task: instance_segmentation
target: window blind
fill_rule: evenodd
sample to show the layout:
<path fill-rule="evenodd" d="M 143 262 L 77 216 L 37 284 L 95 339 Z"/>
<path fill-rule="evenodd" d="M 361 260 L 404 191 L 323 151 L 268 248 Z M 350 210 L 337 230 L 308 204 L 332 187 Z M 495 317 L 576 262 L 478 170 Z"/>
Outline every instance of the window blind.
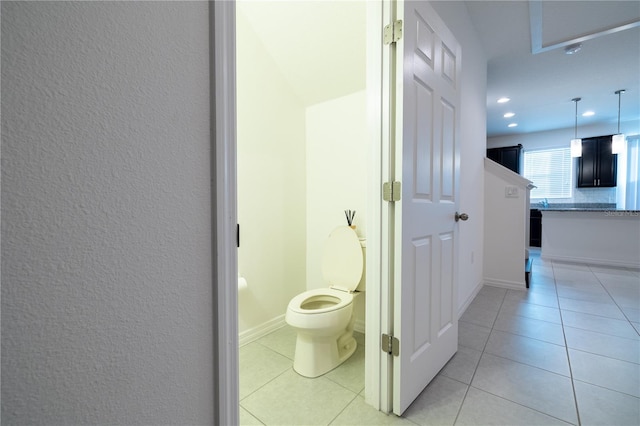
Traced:
<path fill-rule="evenodd" d="M 571 198 L 572 194 L 572 159 L 570 155 L 570 147 L 560 148 L 542 150 L 528 151 L 524 151 L 524 176 L 531 181 L 537 187 L 531 190 L 531 198 Z"/>

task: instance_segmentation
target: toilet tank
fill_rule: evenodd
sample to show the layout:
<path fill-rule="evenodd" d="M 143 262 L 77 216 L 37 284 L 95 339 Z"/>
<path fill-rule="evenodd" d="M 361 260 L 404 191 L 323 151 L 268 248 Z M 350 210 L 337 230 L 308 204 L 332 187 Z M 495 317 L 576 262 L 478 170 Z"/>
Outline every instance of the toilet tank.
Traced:
<path fill-rule="evenodd" d="M 356 291 L 360 292 L 365 291 L 366 283 L 366 238 L 359 238 L 360 243 L 362 248 L 363 256 L 363 270 L 361 278 L 357 287 L 356 286 Z"/>

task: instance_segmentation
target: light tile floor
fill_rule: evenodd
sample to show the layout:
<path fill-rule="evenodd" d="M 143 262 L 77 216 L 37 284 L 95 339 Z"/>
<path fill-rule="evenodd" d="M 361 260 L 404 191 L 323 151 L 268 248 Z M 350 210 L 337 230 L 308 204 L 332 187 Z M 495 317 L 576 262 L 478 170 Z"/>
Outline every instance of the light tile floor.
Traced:
<path fill-rule="evenodd" d="M 530 290 L 517 291 L 484 286 L 459 321 L 459 351 L 400 418 L 378 412 L 364 402 L 364 337 L 357 335 L 359 346 L 354 356 L 338 368 L 317 379 L 302 378 L 292 370 L 295 347 L 295 332 L 286 326 L 240 349 L 240 420 L 243 425 L 389 425 L 393 424 L 442 425 L 501 424 L 505 425 L 566 424 L 640 425 L 640 271 L 543 261 L 535 256 Z"/>

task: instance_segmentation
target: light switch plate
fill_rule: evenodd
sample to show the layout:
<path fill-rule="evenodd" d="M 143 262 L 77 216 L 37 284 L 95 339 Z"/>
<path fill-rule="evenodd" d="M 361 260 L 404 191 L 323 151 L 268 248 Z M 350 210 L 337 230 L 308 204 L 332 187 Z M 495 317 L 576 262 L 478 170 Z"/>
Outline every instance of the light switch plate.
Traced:
<path fill-rule="evenodd" d="M 508 198 L 517 198 L 519 197 L 518 188 L 519 187 L 513 186 L 506 186 L 505 189 L 505 197 Z"/>

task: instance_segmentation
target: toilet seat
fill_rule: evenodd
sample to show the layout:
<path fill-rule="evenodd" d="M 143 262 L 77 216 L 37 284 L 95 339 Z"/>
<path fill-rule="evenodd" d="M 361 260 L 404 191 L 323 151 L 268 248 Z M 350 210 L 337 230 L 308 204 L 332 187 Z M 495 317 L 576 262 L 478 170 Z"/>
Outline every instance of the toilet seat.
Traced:
<path fill-rule="evenodd" d="M 296 296 L 289 302 L 288 309 L 293 312 L 310 315 L 316 314 L 320 314 L 341 309 L 347 306 L 353 302 L 353 294 L 344 291 L 331 288 L 320 288 L 306 291 Z"/>
<path fill-rule="evenodd" d="M 325 243 L 323 255 L 322 270 L 323 277 L 329 284 L 329 288 L 312 289 L 304 292 L 292 298 L 287 308 L 292 312 L 308 315 L 321 314 L 338 310 L 350 305 L 353 301 L 353 292 L 357 287 L 361 279 L 363 270 L 363 258 L 362 247 L 356 233 L 349 227 L 342 226 L 333 230 Z"/>

